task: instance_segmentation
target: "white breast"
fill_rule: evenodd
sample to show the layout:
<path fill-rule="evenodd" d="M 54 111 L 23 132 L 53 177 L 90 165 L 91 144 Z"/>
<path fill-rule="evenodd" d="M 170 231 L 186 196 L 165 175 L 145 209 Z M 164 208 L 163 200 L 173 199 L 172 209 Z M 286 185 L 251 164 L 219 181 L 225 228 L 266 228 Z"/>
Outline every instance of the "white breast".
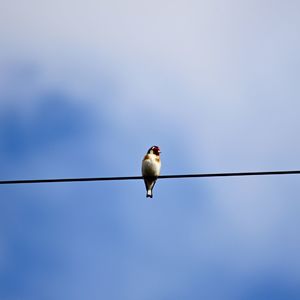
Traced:
<path fill-rule="evenodd" d="M 142 164 L 142 172 L 143 176 L 159 176 L 160 173 L 161 163 L 156 160 L 156 156 L 152 154 L 149 154 L 149 159 L 144 160 Z"/>

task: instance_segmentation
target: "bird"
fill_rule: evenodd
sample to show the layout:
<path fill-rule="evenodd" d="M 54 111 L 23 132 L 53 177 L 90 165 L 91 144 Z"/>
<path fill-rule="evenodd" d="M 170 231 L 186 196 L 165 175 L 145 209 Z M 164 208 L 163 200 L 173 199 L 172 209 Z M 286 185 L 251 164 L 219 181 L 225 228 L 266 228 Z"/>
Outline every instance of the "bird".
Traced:
<path fill-rule="evenodd" d="M 161 152 L 159 147 L 157 146 L 152 146 L 147 152 L 147 153 L 144 157 L 142 163 L 142 175 L 144 179 L 146 190 L 147 191 L 146 195 L 147 199 L 148 197 L 152 198 L 153 197 L 153 193 L 152 191 L 155 184 L 158 176 L 160 175 L 161 163 L 160 158 L 160 154 Z"/>

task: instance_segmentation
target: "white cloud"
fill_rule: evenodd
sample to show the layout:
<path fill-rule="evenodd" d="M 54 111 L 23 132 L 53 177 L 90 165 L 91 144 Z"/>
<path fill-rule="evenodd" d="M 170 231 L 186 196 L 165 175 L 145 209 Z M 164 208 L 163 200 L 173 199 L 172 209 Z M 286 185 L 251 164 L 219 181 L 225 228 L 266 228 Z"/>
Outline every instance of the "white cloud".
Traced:
<path fill-rule="evenodd" d="M 1 11 L 0 24 L 3 44 L 1 60 L 20 58 L 34 61 L 41 69 L 38 81 L 33 89 L 33 94 L 38 88 L 59 87 L 94 108 L 96 114 L 103 111 L 111 121 L 111 130 L 115 133 L 120 133 L 117 141 L 114 135 L 106 138 L 108 151 L 114 158 L 114 167 L 127 166 L 130 171 L 135 172 L 135 166 L 117 155 L 119 151 L 118 143 L 135 157 L 149 140 L 163 144 L 164 170 L 177 171 L 171 162 L 176 161 L 176 167 L 183 169 L 182 161 L 188 165 L 186 172 L 235 171 L 273 169 L 296 169 L 300 144 L 298 140 L 300 91 L 298 82 L 300 57 L 299 22 L 299 3 L 295 1 L 280 2 L 276 1 L 228 1 L 151 1 L 53 1 L 49 2 L 29 1 L 19 3 L 7 2 Z M 292 224 L 298 225 L 293 210 L 299 211 L 294 194 L 298 194 L 297 180 L 287 179 L 294 184 L 282 183 L 283 178 L 273 179 L 259 178 L 255 179 L 230 179 L 205 182 L 212 198 L 211 219 L 200 220 L 195 213 L 183 228 L 189 235 L 185 240 L 193 255 L 192 260 L 203 262 L 203 256 L 211 262 L 216 254 L 222 262 L 238 266 L 237 272 L 272 267 L 280 256 L 280 251 L 291 254 L 291 262 L 298 255 L 279 241 L 283 237 L 276 230 L 288 232 L 293 229 L 286 216 L 292 216 Z M 128 229 L 140 223 L 133 231 L 137 238 L 145 237 L 145 244 L 153 229 L 149 224 L 155 223 L 152 218 L 148 224 L 144 214 L 139 215 L 141 207 L 135 210 L 137 203 L 126 203 L 123 208 L 128 219 Z M 159 253 L 170 248 L 161 244 L 152 250 Z M 291 233 L 290 243 L 295 246 L 299 243 Z M 296 267 L 290 264 L 288 271 L 297 273 Z M 176 231 L 169 241 L 175 244 Z M 95 150 L 102 141 L 95 139 Z M 201 196 L 201 186 L 195 188 Z M 183 212 L 177 208 L 177 218 Z M 135 150 L 130 148 L 131 144 L 137 145 Z M 275 249 L 271 258 L 269 249 Z M 199 228 L 203 230 L 203 236 L 199 235 Z M 107 91 L 109 100 L 102 94 Z M 155 237 L 151 235 L 150 246 Z M 284 205 L 288 197 L 289 206 Z M 196 212 L 202 208 L 197 205 Z M 240 251 L 241 257 L 235 258 Z M 29 87 L 29 99 L 32 91 Z"/>

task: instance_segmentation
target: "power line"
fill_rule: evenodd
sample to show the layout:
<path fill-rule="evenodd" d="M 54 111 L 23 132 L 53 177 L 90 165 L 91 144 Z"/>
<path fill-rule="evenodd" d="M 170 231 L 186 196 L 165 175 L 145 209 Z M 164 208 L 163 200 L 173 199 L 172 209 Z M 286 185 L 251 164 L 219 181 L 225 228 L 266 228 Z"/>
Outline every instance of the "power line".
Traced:
<path fill-rule="evenodd" d="M 227 177 L 250 176 L 254 176 L 277 175 L 285 175 L 300 174 L 300 170 L 290 170 L 286 171 L 269 171 L 247 172 L 241 172 L 219 173 L 210 173 L 190 174 L 168 175 L 162 175 L 157 178 L 159 179 L 164 179 L 187 178 L 194 178 L 217 177 Z M 78 178 L 68 178 L 46 179 L 41 179 L 19 180 L 4 180 L 0 181 L 0 185 L 9 184 L 20 184 L 43 183 L 47 183 L 70 182 L 80 182 L 103 181 L 110 181 L 133 180 L 140 180 L 144 178 L 141 176 L 129 176 L 125 177 L 100 177 Z"/>

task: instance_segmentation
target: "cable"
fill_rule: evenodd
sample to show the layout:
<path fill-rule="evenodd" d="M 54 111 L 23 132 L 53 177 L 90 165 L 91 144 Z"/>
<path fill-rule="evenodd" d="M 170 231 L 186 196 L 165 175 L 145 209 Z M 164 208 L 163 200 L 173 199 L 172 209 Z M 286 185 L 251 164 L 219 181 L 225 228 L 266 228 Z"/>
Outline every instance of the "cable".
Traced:
<path fill-rule="evenodd" d="M 248 172 L 242 172 L 220 173 L 212 173 L 192 174 L 170 175 L 162 175 L 157 178 L 159 179 L 168 179 L 183 178 L 216 177 L 251 176 L 274 175 L 285 175 L 300 174 L 300 170 L 291 170 L 289 171 L 270 171 Z M 144 178 L 141 176 L 128 176 L 126 177 L 101 177 L 79 178 L 74 178 L 42 179 L 20 180 L 4 180 L 0 181 L 0 185 L 9 184 L 21 184 L 42 183 L 47 183 L 70 182 L 76 182 L 99 181 L 109 181 L 132 180 L 140 180 Z"/>

